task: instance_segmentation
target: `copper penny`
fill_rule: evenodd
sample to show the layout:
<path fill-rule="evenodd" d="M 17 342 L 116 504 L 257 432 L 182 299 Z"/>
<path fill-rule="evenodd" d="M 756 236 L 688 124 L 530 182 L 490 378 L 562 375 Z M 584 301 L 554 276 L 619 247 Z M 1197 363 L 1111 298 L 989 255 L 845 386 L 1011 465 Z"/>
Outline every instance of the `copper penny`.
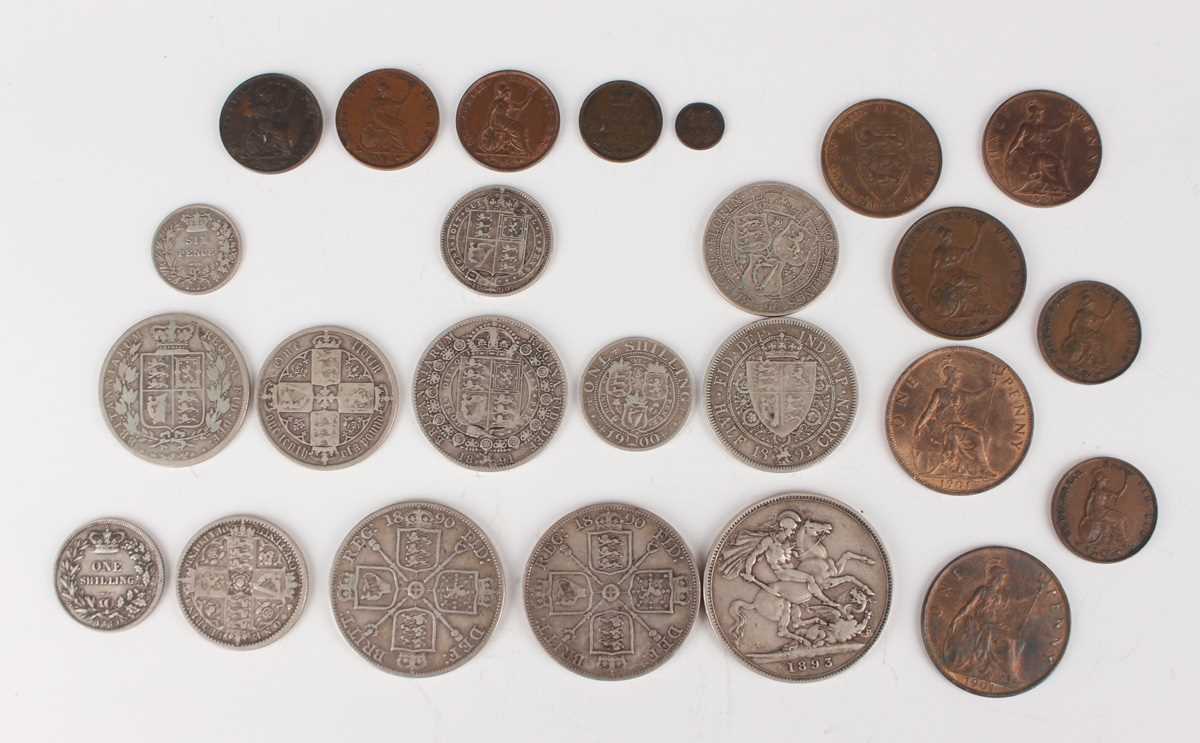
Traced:
<path fill-rule="evenodd" d="M 1095 179 L 1101 163 L 1101 139 L 1094 121 L 1082 106 L 1067 96 L 1049 90 L 1033 90 L 1014 95 L 999 106 L 988 121 L 983 137 L 983 156 L 989 176 L 1002 191 L 1017 201 L 1032 206 L 1056 206 L 1072 200 L 1085 191 Z"/>
<path fill-rule="evenodd" d="M 936 491 L 952 495 L 970 495 L 995 487 L 1017 470 L 1029 447 L 1033 426 L 1033 412 L 1029 395 L 1019 376 L 1003 361 L 990 353 L 964 346 L 949 346 L 925 354 L 903 372 L 891 392 L 886 410 L 886 429 L 891 449 L 898 462 L 915 480 Z"/>
<path fill-rule="evenodd" d="M 323 126 L 322 114 L 316 98 L 304 84 L 292 77 L 276 73 L 268 73 L 253 77 L 239 85 L 227 98 L 220 113 L 219 126 L 221 140 L 228 153 L 242 166 L 261 173 L 280 173 L 296 167 L 310 156 L 319 142 Z"/>
<path fill-rule="evenodd" d="M 1124 560 L 1139 552 L 1151 538 L 1157 522 L 1157 500 L 1153 489 L 1143 474 L 1134 466 L 1120 459 L 1109 457 L 1095 457 L 1076 464 L 1062 477 L 1054 491 L 1051 507 L 1051 517 L 1056 533 L 1065 546 L 1080 557 L 1094 562 L 1109 563 Z"/>
<path fill-rule="evenodd" d="M 937 135 L 926 119 L 911 107 L 893 100 L 873 99 L 857 103 L 842 112 L 829 127 L 822 145 L 821 160 L 825 179 L 836 197 L 847 207 L 866 216 L 892 217 L 913 209 L 928 197 L 938 182 L 942 165 L 941 149 Z"/>
<path fill-rule="evenodd" d="M 369 166 L 382 169 L 398 169 L 414 163 L 428 151 L 436 137 L 439 124 L 439 113 L 436 99 L 427 85 L 414 75 L 400 69 L 379 69 L 360 76 L 349 85 L 340 99 L 336 112 L 336 129 L 344 147 L 356 159 Z"/>
<path fill-rule="evenodd" d="M 1037 328 L 1038 344 L 1044 359 L 1059 374 L 1073 381 L 1086 384 L 1096 384 L 1106 382 L 1124 373 L 1136 359 L 1141 343 L 1141 326 L 1139 317 L 1131 302 L 1119 291 L 1110 285 L 1096 281 L 1077 281 L 1059 290 L 1047 301 L 1040 314 Z"/>
<path fill-rule="evenodd" d="M 678 113 L 675 123 L 675 129 L 677 136 L 684 145 L 692 149 L 703 150 L 714 147 L 723 137 L 725 126 L 723 114 L 716 106 L 703 102 L 695 102 L 687 105 Z"/>
<path fill-rule="evenodd" d="M 456 128 L 461 142 L 470 155 L 485 166 L 502 171 L 515 171 L 529 167 L 543 158 L 554 144 L 559 130 L 559 110 L 553 94 L 541 80 L 524 72 L 509 70 L 488 74 L 473 83 L 460 100 L 456 117 Z"/>
<path fill-rule="evenodd" d="M 1007 697 L 1027 691 L 1045 679 L 1056 668 L 1066 649 L 1071 627 L 1070 610 L 1065 591 L 1054 573 L 1042 562 L 1026 552 L 1011 547 L 995 546 L 974 549 L 954 559 L 936 576 L 926 595 L 922 612 L 922 635 L 927 653 L 940 672 L 960 689 L 985 697 Z"/>
<path fill-rule="evenodd" d="M 591 92 L 585 100 L 580 110 L 579 125 L 583 140 L 591 150 L 604 159 L 616 162 L 628 162 L 641 157 L 651 149 L 659 138 L 663 124 L 661 108 L 652 94 L 644 87 L 634 82 L 621 80 L 604 83 Z"/>
<path fill-rule="evenodd" d="M 1022 299 L 1026 284 L 1026 265 L 1020 245 L 1004 224 L 985 212 L 967 207 L 948 207 L 929 213 L 912 225 L 901 239 L 894 258 L 892 274 L 896 295 L 907 314 L 920 326 L 934 334 L 956 340 L 978 337 L 999 327 L 1012 315 Z"/>

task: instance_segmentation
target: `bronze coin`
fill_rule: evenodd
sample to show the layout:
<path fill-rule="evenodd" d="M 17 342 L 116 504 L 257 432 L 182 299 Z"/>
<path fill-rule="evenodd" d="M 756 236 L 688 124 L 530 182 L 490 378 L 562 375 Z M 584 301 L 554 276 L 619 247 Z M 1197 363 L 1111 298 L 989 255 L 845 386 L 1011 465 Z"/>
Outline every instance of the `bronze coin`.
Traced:
<path fill-rule="evenodd" d="M 253 77 L 239 85 L 227 98 L 220 113 L 219 126 L 221 140 L 228 153 L 240 164 L 249 169 L 263 173 L 280 173 L 298 166 L 312 154 L 320 139 L 323 126 L 322 114 L 316 98 L 305 84 L 289 76 L 276 73 L 267 73 Z"/>
<path fill-rule="evenodd" d="M 1059 290 L 1047 302 L 1040 313 L 1037 330 L 1038 342 L 1043 357 L 1056 372 L 1070 380 L 1086 384 L 1098 384 L 1114 379 L 1128 369 L 1137 356 L 1141 342 L 1141 326 L 1137 312 L 1129 300 L 1114 287 L 1098 281 L 1077 281 Z"/>
<path fill-rule="evenodd" d="M 589 148 L 602 158 L 616 162 L 627 162 L 639 158 L 651 149 L 660 136 L 663 121 L 661 109 L 656 99 L 646 88 L 634 82 L 621 80 L 604 83 L 591 92 L 582 105 L 579 116 L 579 125 L 582 138 Z"/>
<path fill-rule="evenodd" d="M 1089 187 L 1097 175 L 1101 160 L 1101 139 L 1094 121 L 1082 106 L 1067 96 L 1049 90 L 1034 90 L 1015 95 L 1000 105 L 988 120 L 983 137 L 983 155 L 987 171 L 994 183 L 1007 195 L 1026 205 L 1044 207 L 1060 205 L 1077 197 Z"/>
<path fill-rule="evenodd" d="M 1065 652 L 1072 622 L 1066 593 L 1054 573 L 1042 561 L 1019 549 L 992 545 L 970 551 L 948 563 L 929 586 L 922 610 L 922 635 L 927 653 L 937 668 L 948 680 L 963 690 L 985 697 L 1005 697 L 1025 692 L 1042 682 L 1057 666 Z"/>
<path fill-rule="evenodd" d="M 939 180 L 942 164 L 940 143 L 932 127 L 920 113 L 903 103 L 885 99 L 873 99 L 856 103 L 838 115 L 827 131 L 821 148 L 821 162 L 826 181 L 836 197 L 847 207 L 863 215 L 875 217 L 893 217 L 913 209 L 928 197 Z"/>
<path fill-rule="evenodd" d="M 687 105 L 676 115 L 675 128 L 677 136 L 684 145 L 692 149 L 701 150 L 712 148 L 722 139 L 725 128 L 725 122 L 721 111 L 714 105 L 703 102 L 695 102 Z"/>
<path fill-rule="evenodd" d="M 1152 536 L 1157 522 L 1157 500 L 1153 489 L 1143 474 L 1134 466 L 1120 459 L 1109 457 L 1095 457 L 1076 464 L 1064 475 L 1055 488 L 1051 505 L 1051 517 L 1056 533 L 1065 546 L 1077 555 L 1093 562 L 1110 563 L 1127 559 L 1142 549 Z"/>
<path fill-rule="evenodd" d="M 456 117 L 456 126 L 459 138 L 467 152 L 481 164 L 499 171 L 517 171 L 533 165 L 545 156 L 557 138 L 560 118 L 557 103 L 551 90 L 536 77 L 520 71 L 506 70 L 485 75 L 471 85 L 460 100 Z"/>
<path fill-rule="evenodd" d="M 956 341 L 981 336 L 999 327 L 1012 315 L 1022 299 L 1026 284 L 1026 265 L 1020 245 L 1004 224 L 985 212 L 967 207 L 947 207 L 927 214 L 910 227 L 901 239 L 895 254 L 892 271 L 894 289 L 900 304 L 914 322 L 934 334 Z"/>
<path fill-rule="evenodd" d="M 436 99 L 427 85 L 414 75 L 400 69 L 378 69 L 360 76 L 347 87 L 338 104 L 336 112 L 336 129 L 344 147 L 356 159 L 369 166 L 382 169 L 398 169 L 414 163 L 428 151 L 436 137 L 439 124 L 439 113 Z"/>
<path fill-rule="evenodd" d="M 1017 469 L 1028 451 L 1033 429 L 1033 412 L 1029 395 L 1021 379 L 1005 362 L 988 352 L 965 346 L 948 346 L 923 355 L 901 374 L 889 397 L 886 413 L 886 431 L 892 451 L 899 464 L 918 482 L 938 492 L 953 495 L 969 495 L 987 490 L 1004 481 Z"/>

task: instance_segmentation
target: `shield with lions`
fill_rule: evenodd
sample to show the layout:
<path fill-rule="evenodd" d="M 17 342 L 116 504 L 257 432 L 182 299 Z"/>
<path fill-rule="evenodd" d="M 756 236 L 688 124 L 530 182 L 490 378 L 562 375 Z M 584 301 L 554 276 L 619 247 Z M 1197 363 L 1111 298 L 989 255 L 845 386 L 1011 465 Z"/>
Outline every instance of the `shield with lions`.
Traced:
<path fill-rule="evenodd" d="M 801 425 L 810 409 L 814 398 L 817 363 L 813 361 L 787 360 L 775 360 L 747 361 L 746 374 L 750 397 L 753 408 L 763 425 L 779 437 L 787 437 Z"/>

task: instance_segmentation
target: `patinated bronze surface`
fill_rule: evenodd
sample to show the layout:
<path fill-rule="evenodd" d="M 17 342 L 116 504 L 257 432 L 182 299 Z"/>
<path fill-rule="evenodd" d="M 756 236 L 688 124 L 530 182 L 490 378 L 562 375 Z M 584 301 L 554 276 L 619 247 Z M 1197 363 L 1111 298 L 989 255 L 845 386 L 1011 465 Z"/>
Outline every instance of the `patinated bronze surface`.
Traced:
<path fill-rule="evenodd" d="M 627 162 L 639 158 L 648 152 L 658 140 L 663 124 L 661 109 L 656 99 L 646 88 L 634 82 L 621 80 L 604 83 L 591 92 L 582 105 L 579 116 L 579 125 L 582 138 L 589 148 L 601 157 L 614 162 Z"/>
<path fill-rule="evenodd" d="M 560 120 L 559 110 L 553 94 L 541 80 L 524 72 L 507 70 L 485 75 L 470 86 L 460 101 L 456 117 L 456 128 L 461 142 L 470 155 L 485 166 L 502 171 L 515 171 L 529 167 L 544 157 L 553 145 L 558 135 Z"/>
<path fill-rule="evenodd" d="M 1056 533 L 1065 546 L 1077 555 L 1087 560 L 1106 563 L 1121 561 L 1134 555 L 1144 547 L 1153 534 L 1157 520 L 1157 500 L 1153 489 L 1143 474 L 1134 466 L 1120 459 L 1109 457 L 1095 457 L 1076 464 L 1061 479 L 1055 489 L 1051 505 L 1051 517 Z"/>
<path fill-rule="evenodd" d="M 276 73 L 267 73 L 249 79 L 237 87 L 226 100 L 221 110 L 219 122 L 220 137 L 225 148 L 238 163 L 252 170 L 264 173 L 280 173 L 296 167 L 309 157 L 321 138 L 323 119 L 317 99 L 303 83 L 289 76 Z"/>
<path fill-rule="evenodd" d="M 1047 302 L 1040 313 L 1037 329 L 1038 345 L 1045 360 L 1059 374 L 1075 382 L 1094 384 L 1106 382 L 1124 373 L 1135 360 L 1141 345 L 1141 326 L 1139 317 L 1131 302 L 1118 290 L 1107 284 L 1096 281 L 1077 281 L 1059 290 Z"/>
<path fill-rule="evenodd" d="M 725 126 L 723 114 L 716 106 L 705 102 L 694 102 L 683 107 L 676 117 L 675 128 L 677 136 L 684 145 L 692 149 L 703 150 L 714 147 L 723 137 Z"/>
<path fill-rule="evenodd" d="M 428 151 L 436 137 L 439 124 L 439 112 L 436 99 L 427 85 L 414 75 L 400 69 L 378 69 L 360 76 L 349 85 L 339 101 L 336 113 L 336 128 L 343 145 L 354 158 L 369 166 L 382 169 L 398 169 L 414 163 Z"/>

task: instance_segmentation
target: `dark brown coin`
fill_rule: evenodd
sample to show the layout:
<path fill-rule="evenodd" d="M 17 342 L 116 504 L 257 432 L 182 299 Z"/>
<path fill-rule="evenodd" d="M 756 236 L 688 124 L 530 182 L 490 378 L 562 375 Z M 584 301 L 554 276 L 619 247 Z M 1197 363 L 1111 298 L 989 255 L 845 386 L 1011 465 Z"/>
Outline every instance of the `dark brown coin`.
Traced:
<path fill-rule="evenodd" d="M 873 99 L 857 103 L 842 112 L 828 128 L 821 150 L 822 169 L 829 187 L 842 203 L 856 212 L 873 217 L 892 217 L 913 209 L 928 197 L 939 180 L 942 164 L 941 148 L 936 134 L 926 119 L 911 107 L 893 100 Z"/>
<path fill-rule="evenodd" d="M 1142 549 L 1152 536 L 1157 522 L 1157 500 L 1153 489 L 1145 477 L 1137 468 L 1122 460 L 1109 457 L 1096 457 L 1078 463 L 1067 472 L 1056 486 L 1051 505 L 1051 517 L 1055 530 L 1063 544 L 1080 557 L 1095 562 L 1107 563 L 1120 561 L 1132 556 Z"/>
<path fill-rule="evenodd" d="M 983 137 L 983 156 L 989 176 L 1002 191 L 1019 202 L 1033 206 L 1056 206 L 1070 201 L 1087 189 L 1096 177 L 1101 161 L 1101 141 L 1096 125 L 1088 113 L 1077 102 L 1062 94 L 1045 90 L 1033 90 L 1014 95 L 999 106 L 988 121 Z"/>
<path fill-rule="evenodd" d="M 895 292 L 904 310 L 916 323 L 934 334 L 956 340 L 978 337 L 1002 325 L 1013 313 L 1022 299 L 1026 284 L 1026 265 L 1021 247 L 1011 232 L 996 218 L 982 211 L 967 207 L 950 207 L 934 211 L 918 220 L 902 237 L 894 258 L 892 273 Z"/>
<path fill-rule="evenodd" d="M 254 171 L 265 173 L 280 173 L 296 167 L 309 157 L 318 144 L 322 132 L 323 120 L 319 104 L 310 90 L 301 82 L 289 76 L 276 73 L 268 73 L 253 77 L 237 87 L 226 100 L 221 110 L 219 126 L 222 143 L 231 156 L 240 164 Z"/>
<path fill-rule="evenodd" d="M 515 171 L 530 167 L 547 154 L 557 138 L 560 118 L 557 103 L 551 91 L 542 81 L 524 72 L 508 70 L 485 75 L 470 86 L 460 101 L 456 117 L 456 127 L 461 142 L 470 155 L 485 166 L 502 171 Z"/>
<path fill-rule="evenodd" d="M 647 89 L 636 83 L 622 80 L 604 83 L 591 92 L 582 105 L 579 117 L 579 126 L 583 140 L 591 150 L 601 157 L 616 162 L 628 162 L 641 157 L 653 147 L 660 135 L 663 121 L 661 109 L 656 99 Z"/>
<path fill-rule="evenodd" d="M 705 102 L 694 102 L 681 109 L 676 118 L 675 127 L 677 136 L 684 145 L 692 149 L 701 150 L 712 148 L 722 139 L 725 128 L 725 123 L 721 111 L 713 105 Z"/>
<path fill-rule="evenodd" d="M 1047 363 L 1059 374 L 1073 381 L 1089 384 L 1106 382 L 1122 374 L 1135 360 L 1141 344 L 1141 326 L 1137 312 L 1129 300 L 1114 287 L 1097 281 L 1077 281 L 1061 289 L 1053 295 L 1043 308 L 1039 317 L 1037 331 L 1039 347 Z"/>
<path fill-rule="evenodd" d="M 336 128 L 343 145 L 352 156 L 368 166 L 384 169 L 402 168 L 420 159 L 431 147 L 436 137 L 439 124 L 439 113 L 436 99 L 426 84 L 414 75 L 400 69 L 379 69 L 362 75 L 351 83 L 343 94 L 336 111 Z"/>
<path fill-rule="evenodd" d="M 1069 605 L 1064 589 L 1052 571 L 1038 559 L 1021 550 L 994 545 L 969 551 L 949 563 L 932 582 L 925 598 L 922 614 L 922 634 L 927 653 L 940 672 L 958 687 L 980 696 L 1005 697 L 1028 691 L 1046 678 L 1058 666 L 1067 646 L 1071 625 Z"/>

